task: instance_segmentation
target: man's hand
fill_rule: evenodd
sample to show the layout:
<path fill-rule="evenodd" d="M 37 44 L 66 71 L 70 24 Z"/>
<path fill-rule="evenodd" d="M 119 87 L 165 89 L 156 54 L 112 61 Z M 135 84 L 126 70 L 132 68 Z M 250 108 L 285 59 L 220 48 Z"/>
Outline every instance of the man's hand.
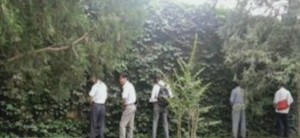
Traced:
<path fill-rule="evenodd" d="M 124 111 L 126 107 L 126 104 L 124 103 L 126 103 L 124 98 L 122 101 L 122 111 Z"/>
<path fill-rule="evenodd" d="M 89 97 L 88 99 L 91 106 L 93 105 L 93 102 L 92 97 Z"/>
<path fill-rule="evenodd" d="M 274 103 L 273 105 L 276 110 L 277 107 L 277 103 Z"/>

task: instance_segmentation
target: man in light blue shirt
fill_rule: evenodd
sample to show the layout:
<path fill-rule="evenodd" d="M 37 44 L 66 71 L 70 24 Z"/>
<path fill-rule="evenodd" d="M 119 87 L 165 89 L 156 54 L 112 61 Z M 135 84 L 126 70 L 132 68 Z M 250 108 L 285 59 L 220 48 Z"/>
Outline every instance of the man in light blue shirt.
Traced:
<path fill-rule="evenodd" d="M 245 93 L 244 89 L 242 89 L 239 85 L 233 89 L 230 96 L 230 103 L 232 107 L 232 130 L 233 136 L 234 138 L 238 138 L 238 133 L 240 129 L 240 134 L 242 138 L 245 138 L 246 136 L 246 123 L 245 106 Z"/>

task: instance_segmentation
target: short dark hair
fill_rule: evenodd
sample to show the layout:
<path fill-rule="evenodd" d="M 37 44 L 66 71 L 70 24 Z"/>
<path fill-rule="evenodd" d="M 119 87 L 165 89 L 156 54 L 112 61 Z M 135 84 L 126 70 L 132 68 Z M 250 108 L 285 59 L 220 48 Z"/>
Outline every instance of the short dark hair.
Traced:
<path fill-rule="evenodd" d="M 155 79 L 157 80 L 161 80 L 163 78 L 162 75 L 158 74 L 156 74 Z"/>
<path fill-rule="evenodd" d="M 156 74 L 153 79 L 154 79 L 154 82 L 156 83 L 160 82 L 158 81 L 163 79 L 162 76 L 163 75 L 157 74 Z"/>
<path fill-rule="evenodd" d="M 243 79 L 243 74 L 240 74 L 236 75 L 236 76 L 239 81 Z"/>
<path fill-rule="evenodd" d="M 129 76 L 128 73 L 124 72 L 123 71 L 120 75 L 120 77 L 128 79 Z"/>
<path fill-rule="evenodd" d="M 94 79 L 98 80 L 98 79 L 102 80 L 104 78 L 104 74 L 103 73 L 95 74 L 97 73 L 90 75 L 89 77 L 90 79 Z"/>
<path fill-rule="evenodd" d="M 284 85 L 285 84 L 281 81 L 277 81 L 276 84 L 277 87 L 283 87 Z"/>

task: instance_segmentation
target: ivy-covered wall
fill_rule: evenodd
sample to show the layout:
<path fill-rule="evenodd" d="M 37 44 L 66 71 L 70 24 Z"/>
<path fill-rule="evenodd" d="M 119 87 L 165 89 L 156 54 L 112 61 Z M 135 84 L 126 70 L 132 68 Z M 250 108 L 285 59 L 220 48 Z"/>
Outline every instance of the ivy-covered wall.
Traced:
<path fill-rule="evenodd" d="M 85 137 L 88 133 L 89 112 L 90 108 L 86 98 L 90 85 L 88 81 L 90 75 L 94 74 L 103 76 L 102 80 L 108 85 L 109 95 L 106 105 L 106 124 L 105 135 L 109 138 L 114 138 L 118 136 L 121 113 L 121 91 L 118 80 L 118 74 L 123 71 L 127 71 L 130 75 L 130 80 L 135 86 L 137 93 L 137 110 L 135 122 L 136 126 L 135 134 L 137 138 L 146 138 L 150 137 L 152 126 L 152 106 L 149 102 L 154 76 L 158 73 L 162 73 L 167 77 L 172 77 L 174 69 L 178 69 L 177 59 L 189 60 L 195 36 L 197 36 L 197 45 L 195 60 L 195 70 L 204 69 L 200 76 L 204 83 L 211 83 L 203 99 L 199 104 L 214 107 L 202 116 L 206 119 L 201 122 L 198 133 L 200 137 L 231 137 L 231 110 L 228 100 L 231 91 L 234 87 L 233 79 L 236 74 L 243 76 L 243 85 L 248 91 L 249 105 L 247 109 L 247 118 L 249 134 L 254 137 L 261 136 L 272 137 L 275 131 L 275 118 L 272 103 L 273 94 L 276 90 L 274 85 L 275 81 L 282 80 L 291 91 L 296 102 L 299 85 L 299 58 L 298 35 L 299 21 L 292 22 L 286 18 L 286 22 L 280 21 L 275 17 L 254 16 L 244 11 L 243 2 L 233 10 L 226 10 L 217 8 L 210 4 L 197 7 L 193 6 L 181 5 L 171 2 L 148 3 L 144 1 L 129 0 L 127 4 L 122 0 L 98 1 L 90 0 L 54 1 L 14 1 L 4 0 L 0 2 L 1 8 L 0 17 L 6 20 L 0 20 L 0 87 L 0 136 L 15 137 Z M 296 133 L 297 109 L 297 103 L 292 106 L 291 121 L 291 132 Z M 170 111 L 171 137 L 175 137 L 176 127 L 175 111 Z M 210 121 L 220 121 L 220 123 L 209 125 Z M 295 17 L 292 12 L 283 16 Z M 164 134 L 159 130 L 160 135 Z"/>

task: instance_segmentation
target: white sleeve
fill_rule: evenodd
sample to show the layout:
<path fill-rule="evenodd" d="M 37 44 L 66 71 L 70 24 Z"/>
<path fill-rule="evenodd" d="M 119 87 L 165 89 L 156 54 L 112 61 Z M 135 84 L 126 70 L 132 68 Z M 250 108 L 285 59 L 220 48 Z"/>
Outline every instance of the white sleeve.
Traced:
<path fill-rule="evenodd" d="M 126 86 L 126 85 L 123 86 L 122 99 L 128 99 L 129 92 L 129 88 L 127 87 Z"/>
<path fill-rule="evenodd" d="M 151 96 L 149 101 L 152 102 L 156 102 L 157 100 L 156 101 L 157 97 L 157 94 L 159 90 L 159 86 L 155 84 L 152 89 L 152 91 Z"/>
<path fill-rule="evenodd" d="M 229 100 L 231 105 L 236 101 L 234 101 L 235 99 L 236 93 L 235 95 L 235 90 L 234 88 L 231 92 Z"/>
<path fill-rule="evenodd" d="M 97 89 L 95 85 L 93 85 L 91 91 L 89 92 L 89 96 L 93 97 L 95 94 Z"/>
<path fill-rule="evenodd" d="M 290 92 L 289 91 L 288 100 L 289 105 L 293 103 L 294 101 L 294 100 Z"/>
<path fill-rule="evenodd" d="M 169 86 L 168 84 L 167 88 L 169 92 L 170 98 L 173 98 L 173 94 L 172 90 Z"/>
<path fill-rule="evenodd" d="M 107 98 L 108 92 L 107 91 L 107 87 L 104 83 L 104 93 L 105 101 Z"/>
<path fill-rule="evenodd" d="M 279 100 L 279 92 L 278 90 L 275 94 L 273 102 L 275 104 L 277 104 Z"/>

